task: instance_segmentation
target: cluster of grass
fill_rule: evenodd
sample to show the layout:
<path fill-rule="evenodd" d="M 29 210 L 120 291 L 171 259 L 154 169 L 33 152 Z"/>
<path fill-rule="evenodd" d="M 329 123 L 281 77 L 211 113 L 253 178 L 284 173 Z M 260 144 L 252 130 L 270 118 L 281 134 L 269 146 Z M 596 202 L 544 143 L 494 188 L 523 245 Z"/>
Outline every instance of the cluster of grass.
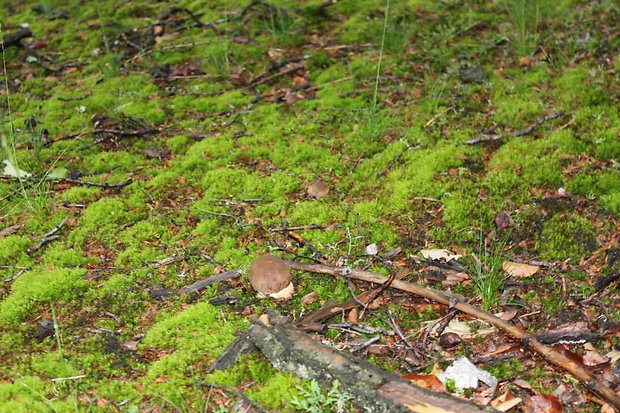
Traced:
<path fill-rule="evenodd" d="M 252 381 L 249 396 L 272 409 L 320 409 L 319 405 L 347 401 L 335 388 L 325 393 L 274 370 L 258 356 L 246 357 L 227 371 L 204 375 L 205 368 L 248 322 L 238 308 L 213 306 L 208 299 L 230 293 L 256 312 L 276 304 L 253 298 L 246 282 L 232 290 L 226 285 L 210 287 L 201 297 L 178 297 L 163 301 L 148 294 L 154 288 L 177 288 L 221 270 L 247 266 L 251 259 L 274 248 L 271 226 L 323 224 L 327 230 L 303 232 L 303 238 L 334 262 L 361 263 L 365 246 L 375 242 L 383 252 L 399 247 L 408 255 L 427 245 L 458 245 L 476 254 L 481 247 L 480 234 L 494 230 L 493 217 L 508 210 L 516 223 L 507 242 L 534 241 L 519 252 L 549 260 L 579 261 L 597 249 L 597 239 L 608 237 L 620 213 L 620 115 L 617 103 L 618 58 L 610 64 L 607 52 L 620 46 L 604 29 L 620 12 L 612 0 L 586 4 L 551 0 L 476 2 L 464 12 L 455 2 L 370 0 L 336 3 L 324 10 L 321 1 L 272 1 L 237 15 L 247 4 L 240 1 L 182 1 L 177 3 L 216 27 L 198 27 L 194 19 L 182 10 L 166 23 L 164 34 L 148 44 L 149 29 L 171 8 L 166 2 L 89 3 L 50 1 L 45 15 L 29 1 L 0 11 L 3 33 L 27 22 L 40 46 L 4 49 L 0 126 L 2 159 L 31 174 L 35 180 L 0 180 L 1 229 L 17 226 L 0 240 L 0 279 L 7 280 L 0 289 L 0 404 L 16 411 L 83 411 L 125 406 L 131 411 L 162 406 L 180 411 L 217 410 L 208 397 L 209 381 L 237 387 Z M 302 58 L 305 69 L 295 74 L 309 83 L 303 99 L 289 104 L 270 98 L 301 80 L 285 75 L 251 89 L 239 86 L 236 73 L 255 78 L 287 59 Z M 130 137 L 92 146 L 92 118 L 97 114 L 116 121 L 130 115 L 162 130 L 157 136 Z M 499 268 L 503 247 L 485 245 L 473 288 L 462 292 L 481 295 L 485 308 L 495 308 L 503 279 Z M 320 302 L 304 306 L 299 298 L 314 290 L 322 301 L 348 299 L 348 287 L 339 281 L 297 273 L 298 297 L 281 308 L 295 315 L 318 308 Z M 532 135 L 479 146 L 463 145 L 480 132 L 522 130 L 552 110 L 568 114 L 545 125 Z M 94 182 L 116 183 L 132 178 L 133 184 L 117 189 L 50 183 L 44 177 L 56 170 Z M 462 83 L 457 72 L 465 65 L 482 67 L 489 79 L 481 83 Z M 328 183 L 332 191 L 326 199 L 307 199 L 304 188 L 316 178 Z M 37 250 L 39 238 L 65 220 L 67 224 L 54 242 Z M 43 319 L 54 319 L 56 336 L 37 340 L 37 327 Z M 414 326 L 431 313 L 403 317 L 401 325 Z M 67 11 L 70 21 L 50 18 L 53 9 Z M 162 79 L 164 71 L 177 70 L 177 79 Z M 82 132 L 78 138 L 48 140 Z M 159 266 L 170 256 L 183 259 Z M 571 196 L 557 197 L 560 187 Z M 126 347 L 138 340 L 137 351 Z"/>

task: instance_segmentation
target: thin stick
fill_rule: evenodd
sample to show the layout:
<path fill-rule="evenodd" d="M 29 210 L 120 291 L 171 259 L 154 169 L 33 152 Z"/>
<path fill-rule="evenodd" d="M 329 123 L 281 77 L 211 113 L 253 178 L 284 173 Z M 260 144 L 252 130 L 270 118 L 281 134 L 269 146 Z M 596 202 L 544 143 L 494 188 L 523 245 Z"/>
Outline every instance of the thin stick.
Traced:
<path fill-rule="evenodd" d="M 556 112 L 543 116 L 540 118 L 533 124 L 522 130 L 518 130 L 511 133 L 487 134 L 481 134 L 477 137 L 473 139 L 463 142 L 467 145 L 472 145 L 477 144 L 483 142 L 487 142 L 499 140 L 503 139 L 510 136 L 515 137 L 522 137 L 530 134 L 538 129 L 546 122 L 562 116 L 564 115 L 564 112 Z"/>
<path fill-rule="evenodd" d="M 579 380 L 591 391 L 597 394 L 611 405 L 620 411 L 620 397 L 602 381 L 594 377 L 576 363 L 540 342 L 533 336 L 511 324 L 479 308 L 464 302 L 459 296 L 423 287 L 416 284 L 395 279 L 391 283 L 391 287 L 414 294 L 456 309 L 491 324 L 520 342 L 522 346 L 527 347 L 551 363 L 570 373 Z M 343 277 L 343 269 L 319 264 L 310 264 L 292 261 L 287 261 L 287 265 L 292 269 Z M 352 269 L 347 269 L 347 277 L 378 284 L 384 284 L 389 279 L 384 276 L 370 272 Z"/>

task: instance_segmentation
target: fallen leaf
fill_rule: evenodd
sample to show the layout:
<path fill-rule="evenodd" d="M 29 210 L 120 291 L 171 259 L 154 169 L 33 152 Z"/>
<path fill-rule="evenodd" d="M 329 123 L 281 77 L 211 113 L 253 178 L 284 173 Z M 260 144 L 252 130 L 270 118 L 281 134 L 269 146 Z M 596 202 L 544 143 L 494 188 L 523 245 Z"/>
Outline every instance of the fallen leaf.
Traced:
<path fill-rule="evenodd" d="M 357 325 L 359 322 L 359 311 L 357 307 L 355 307 L 350 310 L 347 316 L 347 321 L 352 324 Z"/>
<path fill-rule="evenodd" d="M 563 412 L 563 408 L 559 400 L 555 397 L 550 395 L 536 394 L 536 395 L 526 398 L 523 410 L 526 413 L 559 413 Z"/>
<path fill-rule="evenodd" d="M 587 351 L 583 357 L 583 361 L 586 366 L 595 366 L 603 364 L 608 363 L 610 359 L 598 353 L 592 344 L 586 343 L 583 348 Z"/>
<path fill-rule="evenodd" d="M 496 228 L 502 230 L 514 225 L 514 223 L 510 216 L 507 212 L 503 211 L 502 211 L 495 215 L 495 216 L 493 220 L 494 224 L 495 224 Z"/>
<path fill-rule="evenodd" d="M 522 379 L 517 379 L 513 381 L 513 383 L 523 389 L 530 390 L 534 389 L 533 388 L 530 383 Z"/>
<path fill-rule="evenodd" d="M 472 328 L 468 322 L 457 320 L 459 319 L 453 319 L 444 330 L 444 333 L 454 333 L 458 335 L 464 339 L 468 339 L 478 337 L 484 337 L 497 331 L 493 326 L 477 328 Z M 436 323 L 436 320 L 432 320 L 425 323 L 432 325 L 430 333 L 434 333 L 439 326 L 439 323 Z"/>
<path fill-rule="evenodd" d="M 518 263 L 509 261 L 504 261 L 502 264 L 502 269 L 507 273 L 512 276 L 519 278 L 526 278 L 532 276 L 540 270 L 540 267 L 532 265 L 522 263 Z"/>
<path fill-rule="evenodd" d="M 5 228 L 1 230 L 0 231 L 0 238 L 2 238 L 12 234 L 19 231 L 22 227 L 22 225 L 21 224 L 17 224 Z"/>
<path fill-rule="evenodd" d="M 467 273 L 463 272 L 451 272 L 447 275 L 445 280 L 441 282 L 443 287 L 450 287 L 456 285 L 461 284 L 465 281 L 470 280 L 470 276 Z"/>
<path fill-rule="evenodd" d="M 490 406 L 500 411 L 504 412 L 508 411 L 516 406 L 522 402 L 522 399 L 514 396 L 511 392 L 506 392 L 490 402 Z"/>
<path fill-rule="evenodd" d="M 509 321 L 515 317 L 518 311 L 519 310 L 513 309 L 515 310 L 510 310 L 497 313 L 494 315 L 501 319 L 505 321 Z"/>
<path fill-rule="evenodd" d="M 423 249 L 419 252 L 424 258 L 434 260 L 443 260 L 447 261 L 454 260 L 456 261 L 463 256 L 458 254 L 454 254 L 449 251 L 445 249 Z"/>
<path fill-rule="evenodd" d="M 12 161 L 8 159 L 7 159 L 2 162 L 6 165 L 2 174 L 18 178 L 26 178 L 31 176 L 31 174 L 18 168 L 18 167 L 14 165 Z"/>
<path fill-rule="evenodd" d="M 407 380 L 413 384 L 430 390 L 436 391 L 445 392 L 445 386 L 434 374 L 424 375 L 410 373 L 403 374 L 403 378 Z"/>
<path fill-rule="evenodd" d="M 316 301 L 316 300 L 318 297 L 318 293 L 314 291 L 306 295 L 301 299 L 301 303 L 305 305 L 307 305 L 311 304 Z"/>

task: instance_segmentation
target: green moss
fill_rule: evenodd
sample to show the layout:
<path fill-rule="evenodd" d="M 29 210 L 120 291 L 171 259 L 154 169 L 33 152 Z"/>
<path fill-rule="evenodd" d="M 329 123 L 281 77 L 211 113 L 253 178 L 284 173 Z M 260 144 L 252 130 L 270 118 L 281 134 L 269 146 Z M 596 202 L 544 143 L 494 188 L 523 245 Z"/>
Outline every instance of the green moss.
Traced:
<path fill-rule="evenodd" d="M 612 233 L 611 221 L 619 215 L 620 112 L 614 101 L 617 74 L 599 58 L 618 43 L 603 28 L 615 23 L 618 11 L 608 2 L 551 1 L 473 2 L 465 12 L 453 2 L 425 0 L 391 3 L 383 40 L 386 0 L 340 1 L 321 11 L 322 0 L 310 0 L 294 5 L 286 0 L 269 1 L 280 9 L 259 6 L 248 9 L 242 19 L 232 17 L 248 3 L 182 0 L 173 11 L 166 3 L 145 1 L 81 3 L 71 0 L 65 6 L 71 23 L 34 12 L 31 2 L 0 9 L 3 28 L 28 22 L 38 42 L 5 50 L 11 111 L 0 116 L 0 130 L 10 139 L 0 152 L 17 157 L 23 168 L 38 175 L 61 167 L 84 174 L 85 180 L 113 183 L 131 178 L 134 183 L 118 190 L 61 184 L 0 181 L 3 226 L 20 225 L 20 231 L 0 238 L 0 279 L 11 279 L 0 292 L 0 372 L 0 411 L 82 411 L 119 409 L 204 411 L 211 382 L 237 387 L 252 382 L 244 391 L 268 410 L 287 410 L 298 380 L 276 370 L 260 355 L 245 357 L 227 370 L 204 376 L 205 368 L 251 317 L 237 315 L 243 309 L 277 308 L 294 316 L 316 310 L 324 300 L 346 301 L 351 296 L 343 280 L 295 271 L 296 296 L 286 304 L 258 299 L 247 290 L 245 274 L 240 287 L 225 282 L 198 293 L 162 300 L 148 295 L 153 286 L 175 289 L 224 269 L 246 267 L 254 257 L 280 246 L 302 255 L 312 255 L 311 249 L 292 240 L 286 233 L 264 230 L 285 225 L 329 224 L 329 228 L 297 232 L 328 260 L 385 274 L 387 269 L 360 255 L 368 243 L 378 243 L 381 253 L 399 247 L 398 262 L 425 246 L 469 248 L 495 228 L 493 217 L 502 210 L 513 217 L 510 255 L 577 262 Z M 92 147 L 92 115 L 133 116 L 162 129 L 160 134 L 121 138 Z M 525 129 L 544 114 L 563 110 L 567 116 L 546 122 L 530 135 L 470 146 L 463 143 L 479 134 Z M 54 339 L 34 340 L 37 317 L 46 316 L 52 304 L 62 329 L 63 360 Z M 404 330 L 414 331 L 423 320 L 437 319 L 436 312 L 412 313 L 392 302 L 390 310 Z M 490 79 L 482 84 L 462 84 L 457 72 L 461 64 L 482 65 Z M 557 310 L 558 293 L 549 290 L 546 297 L 533 291 L 526 299 L 550 313 Z M 27 250 L 64 218 L 68 223 L 53 242 L 32 253 Z M 331 185 L 328 198 L 308 199 L 305 186 L 317 178 Z M 593 288 L 586 274 L 567 274 L 579 295 L 588 296 Z M 563 33 L 532 58 L 531 66 L 518 62 L 552 33 Z M 289 105 L 280 98 L 304 78 L 309 86 L 294 90 L 305 98 Z M 232 294 L 240 300 L 233 308 L 206 304 L 213 297 Z M 518 364 L 504 363 L 494 371 L 500 378 L 523 374 Z M 260 84 L 244 88 L 235 76 L 241 66 Z M 136 334 L 147 334 L 137 353 L 115 345 L 135 339 Z M 214 28 L 198 27 L 182 7 L 193 12 L 202 23 L 218 22 Z M 312 290 L 320 296 L 314 304 L 302 305 L 301 298 Z M 374 362 L 397 372 L 400 366 L 375 355 Z M 159 267 L 154 263 L 175 254 L 183 260 Z M 84 379 L 53 382 L 49 378 L 82 374 Z M 454 290 L 471 297 L 474 288 L 458 285 Z M 116 334 L 89 334 L 91 328 L 114 330 Z M 153 68 L 181 75 L 163 79 Z M 571 197 L 549 196 L 564 186 Z M 170 156 L 152 157 L 152 150 L 170 151 Z M 367 323 L 385 328 L 370 312 Z M 188 77 L 181 74 L 190 65 L 198 70 Z M 504 36 L 510 39 L 507 47 L 495 43 Z M 544 289 L 553 287 L 553 278 L 546 277 Z"/>
<path fill-rule="evenodd" d="M 4 325 L 17 323 L 37 308 L 44 304 L 56 304 L 60 302 L 75 299 L 80 291 L 86 287 L 86 282 L 81 279 L 86 271 L 79 269 L 51 269 L 39 268 L 39 269 L 26 272 L 19 277 L 13 282 L 11 294 L 0 303 L 0 324 Z"/>
<path fill-rule="evenodd" d="M 92 187 L 78 186 L 74 186 L 56 196 L 69 203 L 85 203 L 92 202 L 96 200 L 100 197 L 101 193 L 101 189 Z"/>
<path fill-rule="evenodd" d="M 88 206 L 79 222 L 78 228 L 70 235 L 69 239 L 72 244 L 76 246 L 80 246 L 89 239 L 97 237 L 109 245 L 114 243 L 115 236 L 118 230 L 117 226 L 129 223 L 135 215 L 127 211 L 122 201 L 112 198 L 104 198 Z"/>
<path fill-rule="evenodd" d="M 40 260 L 50 267 L 67 268 L 78 268 L 87 265 L 90 261 L 75 249 L 69 248 L 65 245 L 60 243 L 53 243 L 46 248 Z"/>
<path fill-rule="evenodd" d="M 538 249 L 543 257 L 547 259 L 560 260 L 570 259 L 574 262 L 578 263 L 588 252 L 593 250 L 596 245 L 593 233 L 594 229 L 590 221 L 574 213 L 569 213 L 565 214 L 557 214 L 545 223 L 539 240 Z"/>
<path fill-rule="evenodd" d="M 290 374 L 282 373 L 274 373 L 267 381 L 263 383 L 261 387 L 258 391 L 250 393 L 250 397 L 261 405 L 267 406 L 271 409 L 277 409 L 290 408 L 289 401 L 299 394 L 296 388 L 299 384 L 299 380 Z"/>
<path fill-rule="evenodd" d="M 0 238 L 0 265 L 5 265 L 26 266 L 31 264 L 31 259 L 28 255 L 28 248 L 32 246 L 30 241 L 27 236 L 12 235 L 4 238 Z"/>
<path fill-rule="evenodd" d="M 162 317 L 157 323 L 152 326 L 141 344 L 146 348 L 166 349 L 175 348 L 177 354 L 175 359 L 178 363 L 188 359 L 207 356 L 214 358 L 234 337 L 235 330 L 246 323 L 233 316 L 226 316 L 226 323 L 223 323 L 222 316 L 219 308 L 207 303 L 199 303 L 176 314 L 171 314 L 166 317 Z M 151 366 L 149 376 L 154 377 L 163 372 L 158 366 L 164 363 L 169 363 L 167 356 Z"/>

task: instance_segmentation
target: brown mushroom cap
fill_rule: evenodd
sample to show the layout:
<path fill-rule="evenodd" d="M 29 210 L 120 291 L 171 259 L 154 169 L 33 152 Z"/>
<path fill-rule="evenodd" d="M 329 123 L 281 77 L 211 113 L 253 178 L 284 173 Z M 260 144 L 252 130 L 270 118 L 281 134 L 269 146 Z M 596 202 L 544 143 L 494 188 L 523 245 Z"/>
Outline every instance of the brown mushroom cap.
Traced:
<path fill-rule="evenodd" d="M 292 286 L 290 269 L 283 260 L 275 256 L 269 255 L 264 255 L 252 261 L 248 273 L 250 282 L 253 288 L 261 294 L 274 296 L 276 298 L 288 298 L 292 293 Z M 283 296 L 277 294 L 288 288 L 289 292 Z"/>
<path fill-rule="evenodd" d="M 320 199 L 327 197 L 329 193 L 329 186 L 325 183 L 319 180 L 315 180 L 308 188 L 307 192 L 309 197 Z"/>

